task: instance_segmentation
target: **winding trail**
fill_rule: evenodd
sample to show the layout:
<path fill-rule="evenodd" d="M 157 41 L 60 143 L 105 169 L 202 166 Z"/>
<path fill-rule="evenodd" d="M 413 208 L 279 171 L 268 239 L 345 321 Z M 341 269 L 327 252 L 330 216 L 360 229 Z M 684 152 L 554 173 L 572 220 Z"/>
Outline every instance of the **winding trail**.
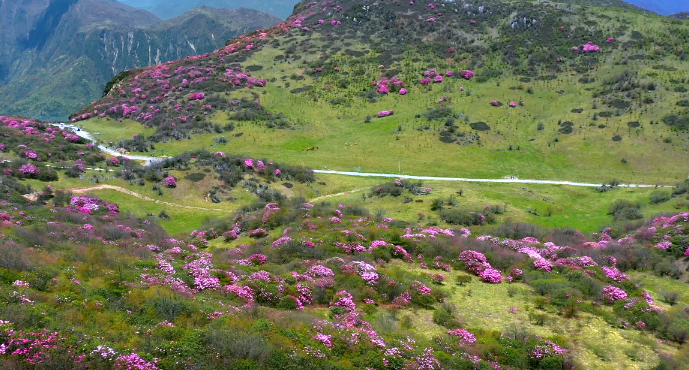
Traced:
<path fill-rule="evenodd" d="M 113 156 L 121 156 L 132 160 L 145 161 L 147 165 L 151 163 L 162 161 L 163 159 L 155 157 L 135 155 L 124 155 L 120 153 L 113 149 L 109 148 L 104 145 L 98 143 L 96 139 L 88 132 L 80 128 L 75 125 L 64 123 L 50 123 L 50 125 L 58 127 L 64 130 L 69 130 L 73 132 L 78 136 L 90 141 L 98 147 L 101 151 Z"/>
<path fill-rule="evenodd" d="M 361 177 L 373 177 L 396 178 L 437 181 L 470 182 L 497 183 L 547 184 L 548 185 L 564 185 L 582 187 L 600 187 L 602 183 L 591 183 L 551 180 L 540 180 L 509 178 L 505 179 L 480 179 L 464 178 L 421 176 L 393 174 L 356 172 L 325 170 L 313 170 L 314 173 Z M 98 143 L 98 148 L 102 151 L 114 156 L 120 156 L 134 160 L 145 161 L 147 165 L 163 160 L 160 158 L 147 156 L 133 155 L 125 155 Z M 64 129 L 72 130 L 76 135 L 91 141 L 96 145 L 98 141 L 89 133 L 72 124 L 62 123 L 51 123 L 51 125 Z M 619 187 L 643 188 L 666 187 L 673 187 L 671 186 L 663 186 L 639 184 L 626 184 Z M 364 189 L 358 189 L 347 192 L 322 196 L 313 200 L 319 200 L 340 195 L 344 195 L 363 190 Z"/>
<path fill-rule="evenodd" d="M 74 194 L 82 194 L 87 193 L 91 191 L 102 190 L 114 190 L 137 198 L 143 200 L 153 202 L 157 204 L 165 205 L 178 208 L 194 209 L 197 210 L 214 211 L 229 212 L 228 210 L 211 208 L 207 208 L 183 205 L 162 201 L 151 198 L 129 190 L 118 186 L 108 185 L 97 185 L 97 186 L 78 188 L 66 189 Z"/>
<path fill-rule="evenodd" d="M 370 189 L 370 187 L 365 187 L 367 188 L 361 188 L 343 192 L 334 194 L 330 194 L 311 199 L 310 202 L 314 202 L 319 201 L 333 197 L 339 197 L 337 196 L 347 195 L 366 190 Z"/>

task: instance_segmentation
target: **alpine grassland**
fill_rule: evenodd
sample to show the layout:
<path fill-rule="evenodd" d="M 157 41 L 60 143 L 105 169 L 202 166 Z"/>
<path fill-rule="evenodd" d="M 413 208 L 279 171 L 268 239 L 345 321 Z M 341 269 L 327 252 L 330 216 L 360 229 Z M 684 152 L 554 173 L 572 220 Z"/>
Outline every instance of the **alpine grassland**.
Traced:
<path fill-rule="evenodd" d="M 359 2 L 339 0 L 299 3 L 286 23 L 236 38 L 212 53 L 131 71 L 113 80 L 102 99 L 72 114 L 72 126 L 60 126 L 24 117 L 0 116 L 0 369 L 53 369 L 178 370 L 197 369 L 554 370 L 597 369 L 679 370 L 689 368 L 689 184 L 687 64 L 688 22 L 661 17 L 615 1 L 544 2 L 483 0 L 474 4 L 455 0 Z M 372 173 L 366 177 L 318 170 Z"/>
<path fill-rule="evenodd" d="M 629 182 L 663 182 L 667 185 L 687 177 L 686 73 L 687 22 L 626 9 L 553 4 L 488 2 L 484 5 L 444 3 L 432 8 L 424 4 L 381 5 L 364 9 L 361 4 L 351 4 L 331 13 L 329 20 L 306 3 L 283 25 L 229 41 L 226 48 L 204 56 L 138 71 L 136 80 L 125 79 L 102 100 L 73 116 L 76 123 L 110 132 L 99 140 L 118 143 L 123 136 L 105 127 L 120 125 L 112 119 L 134 119 L 140 122 L 140 130 L 156 128 L 145 137 L 157 154 L 173 155 L 200 148 L 218 148 L 255 156 L 264 156 L 317 168 L 394 173 L 402 166 L 403 173 L 444 176 L 491 177 L 515 176 L 540 179 L 608 180 L 611 176 Z M 379 112 L 393 112 L 391 116 L 377 117 Z M 96 115 L 104 118 L 82 121 Z"/>

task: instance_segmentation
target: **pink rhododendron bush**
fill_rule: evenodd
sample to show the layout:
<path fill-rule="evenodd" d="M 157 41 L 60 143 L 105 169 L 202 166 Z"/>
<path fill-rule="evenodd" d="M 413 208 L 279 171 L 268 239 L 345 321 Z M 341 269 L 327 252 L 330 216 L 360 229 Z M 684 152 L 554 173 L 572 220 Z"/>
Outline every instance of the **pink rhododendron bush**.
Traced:
<path fill-rule="evenodd" d="M 66 172 L 67 177 L 77 177 L 84 172 L 86 166 L 99 164 L 105 160 L 105 156 L 94 149 L 94 146 L 70 131 L 63 130 L 45 123 L 30 119 L 15 117 L 0 116 L 0 153 L 17 156 L 17 160 L 1 162 L 0 167 L 5 175 L 16 176 L 23 179 L 37 179 L 43 181 L 55 181 L 59 179 L 58 171 L 54 168 L 58 165 L 66 164 L 71 167 Z"/>

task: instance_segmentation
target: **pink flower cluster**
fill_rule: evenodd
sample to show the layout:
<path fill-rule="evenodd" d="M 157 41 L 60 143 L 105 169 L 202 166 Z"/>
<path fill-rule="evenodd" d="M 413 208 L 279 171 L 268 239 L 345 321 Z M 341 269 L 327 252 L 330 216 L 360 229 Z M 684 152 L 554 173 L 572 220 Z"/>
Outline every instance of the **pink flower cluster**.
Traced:
<path fill-rule="evenodd" d="M 577 47 L 576 46 L 571 49 L 574 51 L 580 51 L 583 53 L 593 52 L 597 52 L 601 51 L 599 46 L 594 44 L 593 41 L 589 41 L 588 43 L 581 46 Z"/>
<path fill-rule="evenodd" d="M 23 165 L 19 168 L 19 172 L 25 175 L 33 175 L 41 173 L 37 166 L 34 165 L 30 163 L 28 163 Z"/>
<path fill-rule="evenodd" d="M 177 185 L 177 179 L 173 176 L 167 176 L 163 181 L 165 185 L 166 186 L 170 188 L 175 188 Z"/>
<path fill-rule="evenodd" d="M 435 284 L 442 284 L 446 279 L 446 278 L 442 273 L 432 274 L 431 278 Z"/>
<path fill-rule="evenodd" d="M 334 301 L 330 303 L 330 307 L 340 307 L 344 308 L 348 312 L 354 312 L 356 309 L 356 305 L 353 300 L 352 295 L 346 291 L 343 290 L 335 294 Z"/>
<path fill-rule="evenodd" d="M 247 258 L 248 262 L 249 261 L 254 265 L 262 265 L 267 263 L 269 258 L 265 255 L 261 254 L 254 254 Z"/>
<path fill-rule="evenodd" d="M 118 205 L 114 203 L 110 203 L 97 198 L 85 196 L 75 196 L 70 199 L 70 206 L 67 208 L 71 211 L 80 213 L 91 214 L 100 210 L 102 206 L 108 211 L 107 215 L 112 216 L 117 216 L 119 209 Z"/>
<path fill-rule="evenodd" d="M 251 230 L 248 234 L 249 237 L 256 238 L 264 237 L 264 236 L 268 235 L 268 231 L 264 229 L 260 228 L 256 228 L 258 229 Z"/>
<path fill-rule="evenodd" d="M 313 339 L 319 341 L 325 345 L 326 347 L 331 348 L 333 344 L 332 341 L 332 335 L 328 335 L 320 333 L 319 333 L 313 337 Z"/>
<path fill-rule="evenodd" d="M 309 268 L 305 273 L 305 275 L 315 278 L 322 277 L 334 277 L 335 275 L 333 271 L 329 268 L 321 265 L 314 265 Z"/>
<path fill-rule="evenodd" d="M 114 364 L 114 368 L 118 370 L 159 370 L 155 362 L 149 362 L 145 360 L 135 353 L 127 355 L 121 355 L 116 359 Z"/>
<path fill-rule="evenodd" d="M 446 332 L 448 333 L 446 334 L 452 335 L 450 336 L 458 337 L 460 342 L 460 345 L 470 345 L 477 341 L 475 335 L 464 329 L 458 328 Z"/>
<path fill-rule="evenodd" d="M 607 302 L 612 303 L 618 300 L 622 300 L 627 298 L 627 295 L 625 291 L 612 285 L 609 285 L 604 287 L 601 295 L 602 299 Z"/>
<path fill-rule="evenodd" d="M 413 281 L 411 287 L 418 293 L 424 295 L 428 295 L 431 293 L 431 289 L 422 283 L 418 281 Z"/>
<path fill-rule="evenodd" d="M 551 272 L 553 265 L 550 261 L 543 259 L 537 259 L 537 260 L 533 262 L 533 264 L 536 268 L 537 269 L 548 272 Z"/>
<path fill-rule="evenodd" d="M 604 272 L 607 278 L 609 278 L 618 283 L 624 280 L 630 280 L 629 276 L 621 272 L 615 267 L 607 267 L 603 266 L 602 269 Z"/>
<path fill-rule="evenodd" d="M 468 80 L 474 77 L 475 75 L 475 73 L 473 71 L 469 70 L 463 70 L 459 73 L 461 77 Z"/>
<path fill-rule="evenodd" d="M 400 308 L 405 306 L 412 302 L 412 297 L 408 291 L 405 291 L 394 299 L 391 303 L 393 307 Z"/>
<path fill-rule="evenodd" d="M 397 86 L 403 86 L 405 83 L 395 77 L 388 79 L 387 77 L 383 77 L 376 81 L 372 81 L 372 84 L 376 86 L 377 92 L 383 94 L 388 94 L 390 91 L 390 84 Z M 403 95 L 407 93 L 406 88 L 404 93 L 401 92 L 399 93 Z"/>
<path fill-rule="evenodd" d="M 479 277 L 485 282 L 493 284 L 498 284 L 502 282 L 502 277 L 500 271 L 495 269 L 489 268 L 487 268 L 479 274 Z"/>
<path fill-rule="evenodd" d="M 551 341 L 545 341 L 545 345 L 537 345 L 528 355 L 533 359 L 539 359 L 554 356 L 558 356 L 563 354 L 567 351 L 560 347 Z"/>
<path fill-rule="evenodd" d="M 283 236 L 274 241 L 271 245 L 272 248 L 277 248 L 286 244 L 292 241 L 292 238 L 288 236 Z"/>
<path fill-rule="evenodd" d="M 466 265 L 468 271 L 477 275 L 479 275 L 485 270 L 491 268 L 491 265 L 486 261 L 486 257 L 482 253 L 470 250 L 466 250 L 461 252 L 458 259 Z"/>

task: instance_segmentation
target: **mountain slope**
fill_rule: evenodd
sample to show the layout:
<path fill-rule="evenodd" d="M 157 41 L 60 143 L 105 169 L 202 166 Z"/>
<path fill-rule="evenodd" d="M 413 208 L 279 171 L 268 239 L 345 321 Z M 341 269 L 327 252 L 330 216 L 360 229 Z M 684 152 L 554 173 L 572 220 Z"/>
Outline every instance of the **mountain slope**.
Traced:
<path fill-rule="evenodd" d="M 488 178 L 515 176 L 539 179 L 605 181 L 616 178 L 631 182 L 673 182 L 687 177 L 687 72 L 688 25 L 646 12 L 607 7 L 491 1 L 481 5 L 443 1 L 421 4 L 400 3 L 363 5 L 349 0 L 325 4 L 301 3 L 285 24 L 231 40 L 226 47 L 203 57 L 130 72 L 101 101 L 74 114 L 75 121 L 95 116 L 135 120 L 158 131 L 147 140 L 170 155 L 216 144 L 225 131 L 241 127 L 241 134 L 224 145 L 233 150 L 321 168 L 383 172 L 412 171 L 418 175 Z M 112 120 L 102 119 L 83 123 L 96 131 L 103 125 L 117 125 Z"/>
<path fill-rule="evenodd" d="M 164 19 L 168 19 L 180 15 L 189 10 L 197 7 L 206 6 L 217 8 L 221 8 L 236 9 L 242 7 L 254 9 L 275 15 L 284 19 L 291 15 L 293 8 L 297 1 L 293 0 L 277 0 L 265 1 L 251 0 L 247 1 L 229 0 L 121 0 L 122 3 L 135 7 L 147 10 Z"/>
<path fill-rule="evenodd" d="M 4 2 L 1 8 L 9 10 L 0 17 L 2 28 L 11 31 L 3 35 L 0 56 L 0 71 L 4 71 L 0 83 L 0 111 L 10 114 L 19 114 L 53 119 L 64 118 L 70 112 L 99 97 L 106 82 L 123 70 L 160 63 L 210 51 L 223 45 L 224 40 L 260 27 L 270 26 L 279 22 L 278 18 L 253 10 L 243 9 L 235 10 L 202 8 L 193 10 L 183 16 L 163 22 L 150 13 L 129 7 L 112 0 L 80 0 L 76 2 L 63 1 L 26 0 L 19 4 Z M 61 9 L 54 4 L 65 5 Z"/>

